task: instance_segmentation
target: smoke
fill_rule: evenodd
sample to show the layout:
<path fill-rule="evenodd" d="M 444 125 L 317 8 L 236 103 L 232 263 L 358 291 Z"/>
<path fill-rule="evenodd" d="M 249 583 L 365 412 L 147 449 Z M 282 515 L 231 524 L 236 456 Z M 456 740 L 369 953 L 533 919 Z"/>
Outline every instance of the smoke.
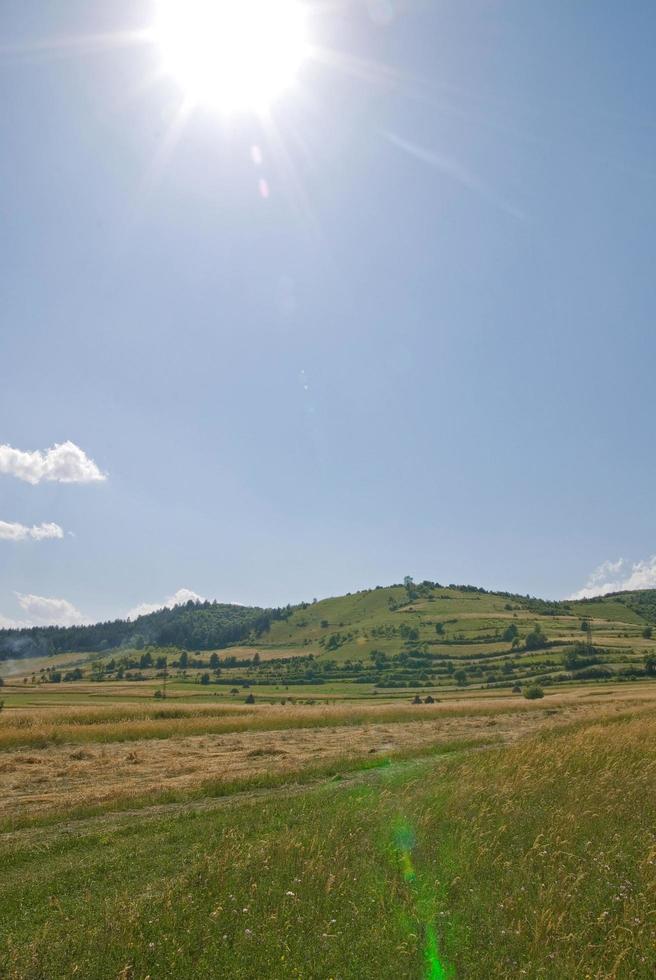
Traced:
<path fill-rule="evenodd" d="M 17 636 L 0 634 L 0 675 L 5 676 L 10 676 L 21 671 L 20 661 L 24 658 L 39 656 L 45 656 L 50 652 L 48 642 L 44 637 L 28 635 Z"/>

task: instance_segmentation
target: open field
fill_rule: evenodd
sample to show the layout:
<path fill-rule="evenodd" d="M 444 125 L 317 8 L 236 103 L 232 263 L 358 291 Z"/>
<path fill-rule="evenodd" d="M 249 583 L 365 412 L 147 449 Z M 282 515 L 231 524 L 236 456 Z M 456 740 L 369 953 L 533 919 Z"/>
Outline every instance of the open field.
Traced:
<path fill-rule="evenodd" d="M 0 844 L 2 866 L 0 974 L 11 978 L 297 977 L 383 978 L 402 977 L 649 978 L 656 968 L 656 842 L 653 805 L 656 776 L 656 685 L 582 688 L 549 696 L 538 705 L 473 697 L 454 703 L 418 707 L 423 719 L 408 721 L 409 704 L 293 708 L 293 725 L 276 727 L 284 708 L 206 709 L 177 705 L 172 718 L 152 718 L 153 705 L 35 710 L 41 715 L 54 712 L 63 739 L 44 742 L 41 750 L 5 746 L 0 753 L 3 816 L 34 818 L 6 820 Z M 172 726 L 169 735 L 104 741 L 93 737 L 94 730 L 163 722 Z M 200 722 L 251 726 L 191 736 L 175 726 Z M 25 728 L 30 709 L 4 711 L 1 729 Z M 100 806 L 82 819 L 80 804 Z M 78 725 L 84 738 L 67 740 Z"/>
<path fill-rule="evenodd" d="M 14 818 L 42 816 L 52 812 L 150 797 L 158 793 L 212 790 L 268 775 L 291 777 L 308 767 L 356 762 L 363 757 L 388 758 L 429 749 L 446 751 L 454 745 L 513 740 L 532 733 L 656 703 L 656 690 L 616 699 L 553 697 L 547 707 L 504 699 L 494 703 L 471 699 L 469 704 L 282 709 L 252 708 L 250 712 L 201 709 L 149 711 L 73 708 L 45 720 L 28 712 L 5 713 L 0 729 L 0 826 Z"/>
<path fill-rule="evenodd" d="M 16 980 L 31 978 L 263 977 L 336 978 L 649 978 L 656 968 L 656 843 L 653 802 L 656 785 L 656 683 L 557 687 L 536 703 L 494 691 L 460 691 L 433 705 L 398 700 L 284 705 L 121 699 L 122 685 L 102 685 L 107 697 L 87 703 L 52 703 L 44 689 L 21 692 L 23 704 L 0 713 L 0 859 L 2 863 L 0 975 Z"/>
<path fill-rule="evenodd" d="M 656 975 L 656 811 L 656 646 L 652 626 L 655 596 L 648 592 L 586 603 L 556 603 L 429 585 L 372 590 L 289 609 L 261 630 L 213 652 L 147 645 L 142 638 L 108 651 L 67 652 L 3 662 L 0 721 L 0 860 L 2 864 L 0 976 L 13 980 L 194 978 L 211 976 L 350 980 L 508 978 L 646 980 Z"/>

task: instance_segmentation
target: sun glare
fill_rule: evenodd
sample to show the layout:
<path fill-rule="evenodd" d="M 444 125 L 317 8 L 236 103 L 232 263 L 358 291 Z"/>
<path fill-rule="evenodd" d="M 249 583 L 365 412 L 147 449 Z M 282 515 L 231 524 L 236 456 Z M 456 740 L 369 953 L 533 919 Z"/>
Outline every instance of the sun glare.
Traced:
<path fill-rule="evenodd" d="M 164 70 L 175 77 L 191 102 L 214 105 L 227 112 L 265 110 L 292 82 L 308 51 L 304 7 L 294 0 L 158 0 L 154 31 L 162 56 Z"/>

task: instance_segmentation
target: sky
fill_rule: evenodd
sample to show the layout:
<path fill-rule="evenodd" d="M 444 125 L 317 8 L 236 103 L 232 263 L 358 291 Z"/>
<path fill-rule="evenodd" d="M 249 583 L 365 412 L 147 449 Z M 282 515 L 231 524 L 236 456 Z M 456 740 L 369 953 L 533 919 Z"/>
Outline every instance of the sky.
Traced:
<path fill-rule="evenodd" d="M 65 623 L 112 618 L 192 596 L 249 604 L 278 605 L 401 581 L 404 576 L 561 598 L 625 587 L 656 586 L 655 431 L 656 60 L 654 3 L 554 0 L 347 0 L 305 4 L 311 52 L 265 113 L 193 101 L 153 39 L 154 4 L 139 0 L 11 0 L 0 6 L 0 220 L 0 623 Z"/>

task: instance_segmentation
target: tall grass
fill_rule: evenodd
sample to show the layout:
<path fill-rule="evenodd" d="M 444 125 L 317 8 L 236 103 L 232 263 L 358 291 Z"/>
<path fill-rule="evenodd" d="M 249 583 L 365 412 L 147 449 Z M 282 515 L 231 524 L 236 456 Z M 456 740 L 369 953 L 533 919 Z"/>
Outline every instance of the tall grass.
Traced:
<path fill-rule="evenodd" d="M 149 977 L 312 978 L 426 978 L 564 980 L 649 980 L 656 974 L 656 830 L 653 805 L 656 787 L 656 721 L 653 716 L 590 725 L 398 773 L 393 766 L 387 778 L 342 788 L 333 782 L 286 799 L 281 794 L 211 810 L 188 811 L 115 825 L 101 817 L 78 834 L 46 832 L 35 849 L 33 836 L 0 846 L 2 868 L 0 974 L 12 980 L 63 976 L 142 978 Z"/>
<path fill-rule="evenodd" d="M 652 716 L 575 727 L 569 733 L 531 739 L 502 751 L 493 750 L 484 760 L 474 756 L 458 765 L 445 810 L 439 847 L 431 839 L 435 821 L 426 809 L 418 815 L 419 856 L 429 874 L 449 875 L 450 883 L 441 916 L 446 949 L 462 977 L 645 978 L 656 976 L 656 828 L 653 802 L 656 789 L 656 721 Z M 407 787 L 416 804 L 423 792 Z"/>
<path fill-rule="evenodd" d="M 543 707 L 517 699 L 489 704 L 382 705 L 308 706 L 199 706 L 181 707 L 119 706 L 94 708 L 73 707 L 57 710 L 41 710 L 3 712 L 0 718 L 0 751 L 20 747 L 44 748 L 51 744 L 98 742 L 119 742 L 146 739 L 163 739 L 179 736 L 236 732 L 298 729 L 415 721 L 434 721 L 439 718 L 491 716 L 544 711 Z"/>

